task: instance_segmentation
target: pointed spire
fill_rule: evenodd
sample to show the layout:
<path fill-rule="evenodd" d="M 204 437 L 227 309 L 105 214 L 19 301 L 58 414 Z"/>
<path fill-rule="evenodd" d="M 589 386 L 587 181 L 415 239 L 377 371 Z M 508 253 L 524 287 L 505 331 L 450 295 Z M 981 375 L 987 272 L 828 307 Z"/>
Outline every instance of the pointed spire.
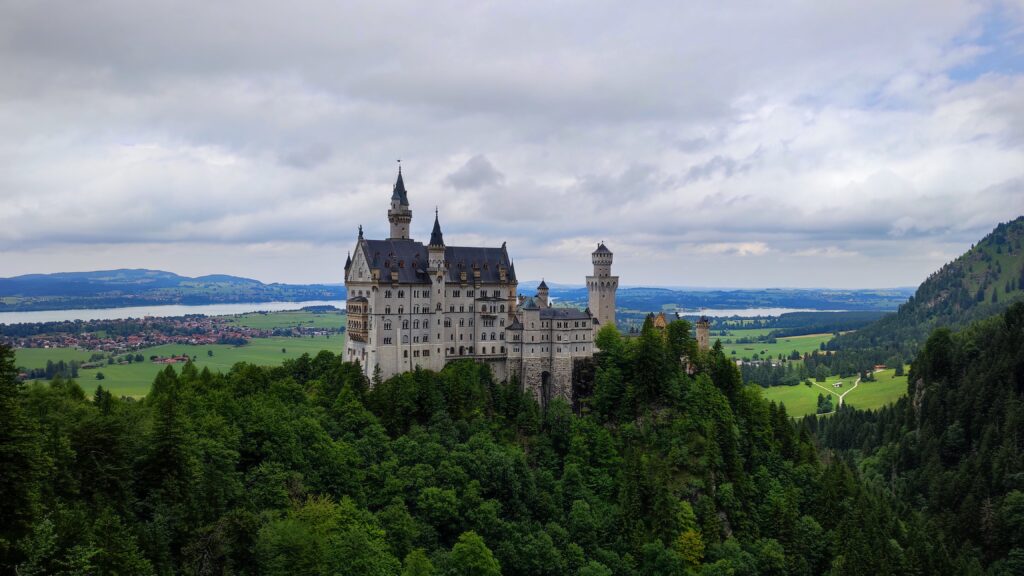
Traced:
<path fill-rule="evenodd" d="M 548 290 L 548 285 L 547 287 L 546 283 L 543 278 L 541 282 L 538 286 L 538 290 Z"/>
<path fill-rule="evenodd" d="M 345 270 L 347 270 L 351 267 L 352 261 L 350 252 L 348 252 L 345 265 Z"/>
<path fill-rule="evenodd" d="M 438 212 L 437 208 L 435 206 L 435 220 L 432 231 L 429 246 L 444 246 L 444 242 L 442 233 L 441 228 L 439 223 Z"/>
<path fill-rule="evenodd" d="M 408 206 L 409 204 L 401 170 L 400 159 L 399 162 L 399 168 L 397 178 L 393 190 L 392 200 L 398 200 L 401 205 Z"/>

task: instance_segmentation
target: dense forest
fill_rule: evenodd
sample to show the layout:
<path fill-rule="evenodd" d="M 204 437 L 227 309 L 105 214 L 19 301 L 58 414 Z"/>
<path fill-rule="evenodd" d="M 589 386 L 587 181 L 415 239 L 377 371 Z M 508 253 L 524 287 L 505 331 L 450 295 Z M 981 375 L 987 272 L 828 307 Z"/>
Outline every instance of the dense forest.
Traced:
<path fill-rule="evenodd" d="M 27 387 L 16 381 L 10 349 L 0 353 L 0 564 L 17 574 L 436 574 L 577 575 L 950 573 L 955 566 L 914 516 L 902 517 L 890 495 L 862 482 L 844 460 L 819 454 L 810 431 L 789 418 L 784 409 L 761 399 L 758 387 L 743 386 L 735 366 L 718 348 L 698 354 L 687 324 L 677 320 L 662 334 L 648 323 L 638 338 L 624 339 L 611 327 L 600 332 L 593 390 L 579 390 L 573 404 L 554 400 L 543 409 L 515 383 L 498 384 L 484 366 L 460 361 L 437 373 L 418 371 L 373 384 L 362 377 L 359 368 L 326 351 L 269 368 L 240 364 L 225 374 L 166 368 L 144 400 L 117 399 L 100 388 L 88 395 L 75 381 L 60 379 Z M 682 354 L 695 360 L 692 376 L 675 359 Z"/>
<path fill-rule="evenodd" d="M 921 284 L 914 295 L 893 314 L 888 315 L 878 321 L 855 332 L 838 336 L 827 344 L 828 349 L 837 352 L 837 371 L 853 373 L 877 363 L 895 364 L 911 360 L 934 329 L 941 327 L 962 328 L 975 321 L 998 314 L 1015 302 L 1024 301 L 1024 215 L 1007 223 L 1002 223 L 967 252 L 931 275 Z"/>
<path fill-rule="evenodd" d="M 891 496 L 925 520 L 924 530 L 936 543 L 938 553 L 955 560 L 960 574 L 983 574 L 985 566 L 993 574 L 1024 574 L 1024 304 L 1018 303 L 1001 315 L 979 322 L 957 334 L 945 329 L 935 330 L 918 355 L 909 374 L 908 395 L 895 404 L 877 411 L 863 411 L 845 408 L 827 419 L 806 418 L 806 427 L 816 430 L 824 446 L 837 450 L 856 462 L 865 487 Z"/>

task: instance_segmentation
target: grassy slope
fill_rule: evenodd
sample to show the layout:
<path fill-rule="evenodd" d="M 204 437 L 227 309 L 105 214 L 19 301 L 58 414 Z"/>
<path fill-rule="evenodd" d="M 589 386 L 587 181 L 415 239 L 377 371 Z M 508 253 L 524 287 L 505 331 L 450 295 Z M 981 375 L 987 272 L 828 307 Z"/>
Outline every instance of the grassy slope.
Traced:
<path fill-rule="evenodd" d="M 844 404 L 863 409 L 876 409 L 894 401 L 907 392 L 907 376 L 895 377 L 893 368 L 875 373 L 876 382 L 862 382 L 844 398 Z M 779 386 L 762 389 L 762 395 L 769 400 L 784 403 L 788 414 L 794 418 L 816 413 L 818 393 L 826 393 L 819 387 L 799 384 L 795 386 Z M 831 386 L 841 378 L 831 377 L 819 385 L 826 387 L 835 397 L 832 403 L 837 404 L 839 395 L 849 390 L 855 378 L 844 378 L 844 387 L 836 389 Z"/>
<path fill-rule="evenodd" d="M 762 358 L 769 356 L 774 359 L 780 354 L 787 356 L 795 349 L 801 354 L 819 349 L 820 343 L 830 341 L 832 334 L 818 334 L 778 338 L 775 344 L 761 343 L 735 344 L 726 344 L 724 340 L 748 336 L 745 332 L 736 331 L 734 336 L 722 338 L 724 350 L 727 355 L 731 355 L 735 358 L 750 358 L 756 353 Z M 716 338 L 712 336 L 712 343 Z"/>
<path fill-rule="evenodd" d="M 288 358 L 294 358 L 306 353 L 314 355 L 325 348 L 339 354 L 344 348 L 344 335 L 334 335 L 330 337 L 300 338 L 278 337 L 252 340 L 247 346 L 236 347 L 228 345 L 196 346 L 173 344 L 144 349 L 139 352 L 147 358 L 146 362 L 123 365 L 108 365 L 98 369 L 80 371 L 78 381 L 87 392 L 91 392 L 99 383 L 116 395 L 141 396 L 147 394 L 154 376 L 166 366 L 154 364 L 147 359 L 152 355 L 165 356 L 184 354 L 196 357 L 195 363 L 198 368 L 208 367 L 212 370 L 226 371 L 237 362 L 247 362 L 263 365 L 275 365 Z M 87 351 L 66 349 L 17 349 L 16 354 L 16 363 L 21 366 L 32 368 L 45 366 L 46 360 L 87 360 L 91 352 Z M 96 372 L 103 372 L 105 379 L 101 381 L 95 379 Z M 207 355 L 208 349 L 215 354 L 211 357 Z"/>
<path fill-rule="evenodd" d="M 229 316 L 230 322 L 235 325 L 246 326 L 257 329 L 268 329 L 298 327 L 334 329 L 344 327 L 346 320 L 344 312 L 337 312 L 317 313 L 305 311 L 289 311 L 285 312 L 259 313 L 259 312 Z"/>

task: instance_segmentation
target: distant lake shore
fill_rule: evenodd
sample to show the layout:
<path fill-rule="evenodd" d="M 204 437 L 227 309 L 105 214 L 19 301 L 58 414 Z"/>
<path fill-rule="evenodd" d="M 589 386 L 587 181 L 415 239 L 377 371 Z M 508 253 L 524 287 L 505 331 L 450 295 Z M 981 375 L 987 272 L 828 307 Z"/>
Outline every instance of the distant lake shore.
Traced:
<path fill-rule="evenodd" d="M 313 300 L 315 301 L 282 302 L 227 303 L 202 305 L 164 305 L 87 309 L 53 310 L 14 312 L 0 312 L 0 324 L 34 323 L 82 320 L 109 320 L 148 317 L 172 317 L 199 314 L 211 316 L 219 316 L 264 311 L 269 312 L 300 309 L 309 306 L 323 306 L 330 305 L 345 310 L 345 302 L 340 300 Z"/>

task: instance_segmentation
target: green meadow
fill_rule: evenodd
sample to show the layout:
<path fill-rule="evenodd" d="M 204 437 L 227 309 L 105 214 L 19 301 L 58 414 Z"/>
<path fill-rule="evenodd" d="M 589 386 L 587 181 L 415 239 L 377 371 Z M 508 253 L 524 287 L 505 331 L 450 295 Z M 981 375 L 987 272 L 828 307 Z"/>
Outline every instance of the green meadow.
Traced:
<path fill-rule="evenodd" d="M 761 389 L 761 393 L 766 399 L 785 404 L 787 412 L 792 418 L 816 413 L 818 394 L 832 393 L 834 397 L 833 404 L 837 405 L 839 395 L 849 390 L 856 378 L 851 376 L 843 379 L 834 376 L 821 383 L 809 387 L 802 383 L 794 386 L 779 386 Z M 876 409 L 895 401 L 907 392 L 907 376 L 894 376 L 895 369 L 888 369 L 875 373 L 875 382 L 862 382 L 845 396 L 844 405 L 864 409 Z M 844 381 L 844 386 L 840 388 L 833 388 L 833 384 L 840 380 Z"/>
<path fill-rule="evenodd" d="M 286 311 L 284 312 L 258 312 L 227 316 L 231 324 L 250 327 L 256 329 L 270 329 L 299 327 L 325 329 L 338 329 L 344 327 L 346 320 L 345 313 L 341 311 L 333 312 Z"/>
<path fill-rule="evenodd" d="M 744 344 L 726 343 L 727 340 L 734 341 L 738 338 L 747 337 L 753 337 L 764 330 L 741 330 L 732 331 L 734 335 L 723 337 L 711 337 L 712 345 L 716 339 L 722 340 L 723 349 L 726 354 L 739 359 L 751 359 L 755 353 L 761 358 L 775 358 L 780 354 L 787 356 L 795 350 L 801 354 L 815 350 L 819 350 L 822 343 L 827 342 L 832 338 L 832 334 L 813 334 L 778 338 L 775 343 L 748 343 Z"/>
<path fill-rule="evenodd" d="M 208 368 L 212 371 L 227 372 L 236 362 L 246 362 L 261 365 L 276 365 L 289 358 L 296 358 L 305 353 L 313 355 L 324 349 L 340 354 L 344 348 L 344 334 L 299 338 L 293 337 L 278 337 L 253 339 L 245 346 L 219 345 L 193 345 L 169 344 L 138 350 L 147 359 L 140 363 L 107 365 L 94 369 L 80 369 L 78 381 L 85 390 L 91 393 L 99 384 L 116 395 L 140 397 L 147 393 L 156 374 L 167 366 L 150 362 L 149 356 L 160 356 L 187 355 L 193 357 L 197 369 Z M 16 349 L 16 365 L 27 368 L 40 368 L 45 366 L 46 361 L 73 360 L 86 361 L 93 352 L 73 349 Z M 97 372 L 102 372 L 105 377 L 102 381 L 96 379 Z M 179 370 L 182 364 L 175 364 Z"/>

